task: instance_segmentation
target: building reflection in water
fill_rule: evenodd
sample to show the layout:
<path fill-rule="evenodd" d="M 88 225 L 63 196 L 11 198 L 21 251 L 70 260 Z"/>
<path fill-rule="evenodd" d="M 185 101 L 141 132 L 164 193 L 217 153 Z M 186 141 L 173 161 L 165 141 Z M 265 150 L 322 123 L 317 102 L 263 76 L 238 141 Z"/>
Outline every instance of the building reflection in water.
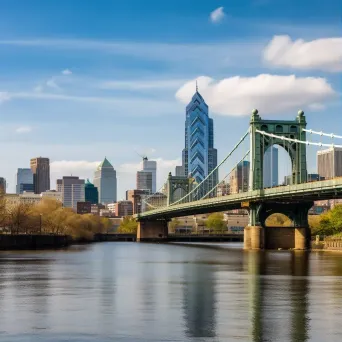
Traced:
<path fill-rule="evenodd" d="M 184 319 L 186 327 L 185 333 L 187 337 L 215 337 L 216 333 L 216 308 L 214 271 L 212 265 L 198 264 L 186 264 L 184 271 L 183 305 Z"/>
<path fill-rule="evenodd" d="M 297 252 L 282 254 L 279 253 L 279 258 L 269 257 L 269 252 L 256 252 L 250 251 L 245 254 L 246 269 L 248 273 L 249 312 L 251 325 L 250 330 L 251 339 L 255 342 L 282 340 L 287 340 L 295 342 L 303 342 L 308 341 L 309 337 L 308 300 L 308 278 L 309 258 L 308 253 L 302 252 Z M 286 309 L 290 306 L 290 311 Z"/>

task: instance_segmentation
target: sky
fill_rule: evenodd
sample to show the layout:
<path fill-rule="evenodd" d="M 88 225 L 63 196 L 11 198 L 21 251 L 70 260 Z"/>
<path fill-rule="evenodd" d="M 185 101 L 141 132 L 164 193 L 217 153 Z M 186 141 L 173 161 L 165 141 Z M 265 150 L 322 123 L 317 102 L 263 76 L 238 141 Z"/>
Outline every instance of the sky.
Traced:
<path fill-rule="evenodd" d="M 140 168 L 141 154 L 158 161 L 157 187 L 162 185 L 168 173 L 181 163 L 181 152 L 184 146 L 185 107 L 195 90 L 195 81 L 198 81 L 199 90 L 209 106 L 209 115 L 214 119 L 215 143 L 220 161 L 247 130 L 253 108 L 257 108 L 263 119 L 294 119 L 299 109 L 304 109 L 308 123 L 308 128 L 342 135 L 341 73 L 342 69 L 342 6 L 339 0 L 220 0 L 175 0 L 171 1 L 149 0 L 71 0 L 0 0 L 0 142 L 1 176 L 7 179 L 9 192 L 15 192 L 15 174 L 18 167 L 29 167 L 30 158 L 40 156 L 49 157 L 51 162 L 51 187 L 55 188 L 56 178 L 70 174 L 92 179 L 96 165 L 106 157 L 118 172 L 118 199 L 124 199 L 125 190 L 135 188 L 135 173 Z M 289 172 L 288 157 L 280 153 L 280 178 Z M 308 159 L 309 171 L 316 172 L 315 151 L 311 148 Z M 238 155 L 232 158 L 231 164 L 239 160 Z M 316 136 L 310 136 L 311 141 L 319 141 Z M 248 149 L 248 143 L 242 147 Z"/>

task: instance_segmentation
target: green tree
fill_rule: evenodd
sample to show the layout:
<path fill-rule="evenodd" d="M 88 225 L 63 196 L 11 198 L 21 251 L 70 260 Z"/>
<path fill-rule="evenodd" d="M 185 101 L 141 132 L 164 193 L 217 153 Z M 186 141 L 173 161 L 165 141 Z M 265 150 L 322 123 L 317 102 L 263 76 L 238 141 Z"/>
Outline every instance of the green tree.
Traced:
<path fill-rule="evenodd" d="M 122 222 L 121 222 L 119 227 L 118 230 L 119 233 L 134 234 L 136 234 L 137 233 L 138 223 L 133 217 L 127 216 L 128 217 L 124 217 Z"/>
<path fill-rule="evenodd" d="M 222 213 L 214 213 L 210 215 L 209 216 L 206 221 L 206 225 L 209 229 L 214 231 L 215 232 L 222 232 L 226 230 L 227 226 L 226 222 L 224 221 L 224 217 Z"/>

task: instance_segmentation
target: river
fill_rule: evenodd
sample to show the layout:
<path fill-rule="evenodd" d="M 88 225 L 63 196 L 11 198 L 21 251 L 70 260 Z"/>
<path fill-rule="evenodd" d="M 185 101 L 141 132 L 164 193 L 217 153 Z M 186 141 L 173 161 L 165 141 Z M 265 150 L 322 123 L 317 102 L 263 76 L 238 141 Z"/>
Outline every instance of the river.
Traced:
<path fill-rule="evenodd" d="M 110 242 L 72 247 L 57 251 L 0 252 L 0 342 L 33 341 L 101 341 L 147 342 L 158 341 L 282 341 L 342 341 L 342 253 L 271 251 L 263 252 L 243 251 L 241 244 L 204 245 L 149 244 Z"/>

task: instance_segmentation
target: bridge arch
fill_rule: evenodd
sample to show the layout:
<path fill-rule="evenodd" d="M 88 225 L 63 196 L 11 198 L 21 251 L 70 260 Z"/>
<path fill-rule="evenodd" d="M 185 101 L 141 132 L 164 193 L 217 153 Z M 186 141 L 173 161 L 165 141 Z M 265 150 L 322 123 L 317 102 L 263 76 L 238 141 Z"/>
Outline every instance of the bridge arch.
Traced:
<path fill-rule="evenodd" d="M 250 182 L 249 181 L 250 190 L 258 190 L 263 189 L 264 153 L 269 148 L 275 145 L 278 145 L 284 148 L 288 153 L 290 157 L 292 165 L 292 184 L 298 184 L 306 182 L 307 176 L 306 151 L 306 145 L 304 144 L 293 142 L 289 142 L 280 138 L 271 137 L 258 133 L 257 131 L 263 131 L 284 137 L 304 141 L 306 141 L 306 134 L 303 128 L 306 128 L 306 119 L 303 111 L 299 111 L 295 120 L 263 120 L 259 115 L 257 110 L 254 110 L 250 122 L 250 155 L 251 159 Z"/>

